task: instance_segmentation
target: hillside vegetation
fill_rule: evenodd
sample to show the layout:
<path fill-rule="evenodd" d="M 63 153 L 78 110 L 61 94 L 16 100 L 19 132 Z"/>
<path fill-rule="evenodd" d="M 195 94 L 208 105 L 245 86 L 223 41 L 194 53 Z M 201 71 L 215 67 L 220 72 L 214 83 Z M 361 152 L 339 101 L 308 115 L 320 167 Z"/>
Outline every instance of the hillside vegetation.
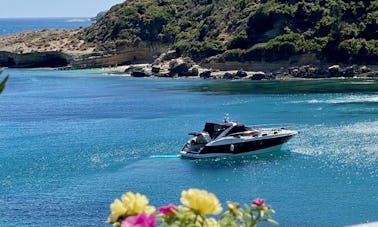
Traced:
<path fill-rule="evenodd" d="M 97 48 L 104 50 L 117 49 L 133 46 L 138 46 L 141 42 L 170 44 L 183 55 L 189 56 L 198 61 L 211 57 L 220 61 L 275 61 L 306 53 L 315 53 L 318 59 L 331 62 L 360 63 L 369 63 L 376 64 L 378 57 L 378 0 L 310 0 L 165 0 L 130 0 L 114 6 L 93 25 L 85 31 L 86 41 L 97 43 Z"/>

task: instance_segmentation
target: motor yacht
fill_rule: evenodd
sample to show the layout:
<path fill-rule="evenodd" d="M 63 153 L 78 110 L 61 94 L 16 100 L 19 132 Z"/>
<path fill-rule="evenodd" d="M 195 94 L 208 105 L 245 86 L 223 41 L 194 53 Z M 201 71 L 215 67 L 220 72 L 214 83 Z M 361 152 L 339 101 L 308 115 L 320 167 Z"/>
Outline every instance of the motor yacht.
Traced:
<path fill-rule="evenodd" d="M 223 122 L 215 123 L 211 122 L 207 122 L 202 131 L 189 133 L 189 135 L 193 136 L 185 145 L 181 151 L 181 156 L 185 158 L 195 159 L 234 156 L 255 155 L 280 150 L 281 146 L 298 133 L 298 131 L 292 130 L 288 130 L 284 128 L 276 129 L 265 129 L 248 127 L 241 123 L 231 121 L 227 115 Z"/>

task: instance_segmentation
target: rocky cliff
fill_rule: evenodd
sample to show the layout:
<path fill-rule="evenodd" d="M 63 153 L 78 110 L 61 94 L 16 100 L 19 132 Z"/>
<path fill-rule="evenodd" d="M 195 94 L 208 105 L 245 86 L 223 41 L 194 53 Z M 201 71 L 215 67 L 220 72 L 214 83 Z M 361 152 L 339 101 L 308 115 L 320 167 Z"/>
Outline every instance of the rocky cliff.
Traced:
<path fill-rule="evenodd" d="M 168 48 L 166 44 L 141 42 L 136 45 L 128 47 L 120 47 L 116 49 L 108 49 L 106 50 L 98 48 L 98 43 L 86 41 L 83 29 L 46 29 L 48 30 L 30 31 L 7 35 L 0 36 L 0 66 L 7 67 L 29 68 L 38 67 L 59 67 L 82 68 L 104 67 L 120 65 L 139 62 L 149 62 L 153 61 L 154 57 L 162 53 Z"/>
<path fill-rule="evenodd" d="M 80 38 L 82 30 L 78 29 L 77 30 L 65 29 L 50 29 L 52 30 L 29 31 L 13 34 L 0 36 L 0 65 L 7 67 L 54 67 L 67 66 L 75 56 L 92 53 L 94 50 L 94 46 Z"/>

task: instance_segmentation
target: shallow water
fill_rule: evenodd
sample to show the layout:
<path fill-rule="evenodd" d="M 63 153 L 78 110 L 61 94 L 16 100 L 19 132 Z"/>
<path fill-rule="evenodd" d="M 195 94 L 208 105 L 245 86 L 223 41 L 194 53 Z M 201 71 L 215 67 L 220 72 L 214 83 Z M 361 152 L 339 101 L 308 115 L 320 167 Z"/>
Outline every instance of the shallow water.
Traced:
<path fill-rule="evenodd" d="M 256 197 L 265 198 L 277 212 L 273 217 L 283 226 L 342 226 L 378 220 L 377 210 L 378 108 L 377 80 L 332 80 L 331 90 L 327 81 L 263 82 L 243 82 L 194 80 L 146 79 L 109 75 L 108 71 L 94 70 L 66 71 L 42 70 L 7 70 L 2 75 L 11 74 L 6 88 L 0 98 L 0 226 L 51 226 L 99 226 L 103 225 L 109 213 L 109 204 L 123 193 L 128 191 L 139 192 L 148 196 L 151 204 L 158 206 L 173 202 L 178 204 L 181 191 L 193 187 L 205 189 L 215 193 L 224 205 L 228 200 L 247 204 Z M 187 132 L 202 129 L 204 122 L 222 120 L 225 113 L 229 113 L 232 119 L 257 127 L 297 129 L 300 133 L 285 145 L 282 150 L 271 155 L 241 159 L 219 159 L 195 161 L 177 158 L 177 154 L 188 138 Z M 305 87 L 318 89 L 304 93 Z M 361 86 L 369 86 L 364 88 L 369 92 L 362 92 Z M 348 84 L 347 92 L 340 89 Z"/>

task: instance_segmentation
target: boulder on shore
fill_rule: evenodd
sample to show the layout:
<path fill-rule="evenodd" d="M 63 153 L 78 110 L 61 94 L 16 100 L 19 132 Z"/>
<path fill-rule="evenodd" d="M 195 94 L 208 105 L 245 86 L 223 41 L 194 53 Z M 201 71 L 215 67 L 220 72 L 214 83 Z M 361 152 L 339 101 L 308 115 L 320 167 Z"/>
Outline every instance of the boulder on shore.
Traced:
<path fill-rule="evenodd" d="M 251 80 L 263 80 L 267 79 L 267 75 L 263 72 L 256 72 L 251 76 Z"/>
<path fill-rule="evenodd" d="M 180 57 L 181 58 L 174 59 L 169 62 L 169 71 L 172 77 L 173 76 L 187 76 L 191 74 L 191 72 L 189 72 L 189 70 L 194 64 L 194 62 L 189 58 L 188 57 L 184 58 Z"/>
<path fill-rule="evenodd" d="M 132 65 L 127 68 L 126 68 L 124 72 L 129 74 L 134 77 L 148 77 L 152 76 L 151 67 L 150 69 L 148 64 L 139 64 L 137 65 Z"/>
<path fill-rule="evenodd" d="M 132 65 L 127 68 L 125 72 L 135 77 L 147 77 L 151 76 L 162 77 L 197 77 L 207 79 L 215 79 L 238 80 L 242 79 L 259 80 L 269 80 L 295 78 L 318 78 L 341 77 L 353 77 L 357 76 L 362 77 L 377 77 L 377 71 L 372 70 L 366 66 L 352 66 L 342 67 L 339 65 L 334 65 L 327 67 L 308 65 L 304 65 L 287 68 L 283 67 L 274 72 L 254 71 L 233 70 L 223 71 L 215 70 L 207 68 L 203 68 L 195 63 L 190 57 L 184 57 L 172 58 L 177 53 L 173 51 L 168 53 L 164 53 L 160 56 L 151 64 L 146 64 Z"/>
<path fill-rule="evenodd" d="M 209 79 L 211 76 L 211 71 L 210 70 L 206 70 L 204 71 L 199 74 L 200 78 Z"/>
<path fill-rule="evenodd" d="M 141 71 L 134 70 L 136 71 L 132 71 L 131 74 L 131 76 L 136 77 L 148 77 L 148 76 L 145 71 L 141 70 Z"/>
<path fill-rule="evenodd" d="M 341 69 L 340 65 L 333 65 L 329 67 L 328 68 L 328 72 L 330 77 L 339 77 L 341 74 Z"/>

